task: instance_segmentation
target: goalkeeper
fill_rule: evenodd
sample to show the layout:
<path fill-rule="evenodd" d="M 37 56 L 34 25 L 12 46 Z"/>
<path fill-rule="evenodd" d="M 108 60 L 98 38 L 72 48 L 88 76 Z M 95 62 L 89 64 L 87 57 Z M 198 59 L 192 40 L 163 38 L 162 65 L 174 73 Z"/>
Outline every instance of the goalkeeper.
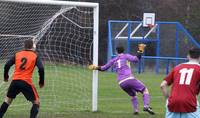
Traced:
<path fill-rule="evenodd" d="M 133 75 L 130 67 L 128 64 L 128 62 L 137 63 L 141 58 L 141 56 L 143 53 L 146 45 L 144 44 L 139 44 L 138 47 L 137 55 L 135 56 L 133 56 L 129 54 L 124 54 L 124 48 L 122 47 L 118 47 L 116 48 L 117 54 L 117 56 L 109 61 L 108 63 L 102 66 L 91 65 L 90 64 L 89 69 L 96 70 L 104 71 L 108 69 L 112 66 L 115 68 L 118 76 L 117 78 L 119 85 L 128 95 L 132 97 L 131 101 L 134 109 L 134 113 L 135 115 L 139 113 L 138 105 L 137 92 L 139 92 L 143 94 L 143 99 L 144 107 L 143 111 L 147 112 L 152 115 L 155 114 L 149 106 L 150 101 L 150 97 L 148 89 L 145 86 L 142 82 L 136 79 Z"/>

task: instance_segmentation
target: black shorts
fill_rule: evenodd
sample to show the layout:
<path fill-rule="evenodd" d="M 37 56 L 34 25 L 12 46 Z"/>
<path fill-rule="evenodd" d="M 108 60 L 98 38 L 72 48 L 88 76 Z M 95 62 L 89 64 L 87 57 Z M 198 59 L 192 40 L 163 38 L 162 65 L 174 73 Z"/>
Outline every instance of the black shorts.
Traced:
<path fill-rule="evenodd" d="M 14 99 L 21 91 L 22 93 L 25 97 L 26 99 L 32 102 L 40 99 L 39 98 L 39 97 L 37 92 L 34 86 L 29 84 L 24 81 L 20 80 L 13 80 L 10 85 L 7 93 L 7 97 L 12 98 Z"/>

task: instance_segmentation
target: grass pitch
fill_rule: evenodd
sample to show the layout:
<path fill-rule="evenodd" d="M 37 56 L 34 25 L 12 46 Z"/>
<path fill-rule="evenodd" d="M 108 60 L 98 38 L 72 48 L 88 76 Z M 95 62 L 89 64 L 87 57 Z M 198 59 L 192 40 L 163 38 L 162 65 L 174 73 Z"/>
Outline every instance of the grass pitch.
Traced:
<path fill-rule="evenodd" d="M 37 83 L 37 72 L 35 72 L 34 78 L 36 78 L 34 82 L 38 91 L 41 101 L 41 110 L 38 118 L 133 118 L 164 118 L 165 106 L 165 100 L 161 93 L 159 86 L 164 76 L 165 75 L 156 75 L 153 73 L 148 73 L 136 74 L 135 76 L 145 84 L 148 88 L 150 92 L 151 96 L 151 106 L 156 113 L 156 115 L 150 115 L 147 113 L 142 111 L 143 109 L 142 95 L 138 93 L 139 99 L 140 112 L 138 116 L 134 116 L 131 104 L 130 97 L 126 93 L 121 90 L 116 81 L 116 77 L 115 73 L 107 72 L 99 72 L 99 82 L 98 105 L 98 111 L 94 113 L 90 111 L 91 109 L 91 75 L 91 71 L 84 69 L 79 68 L 72 66 L 57 66 L 53 72 L 53 66 L 45 66 L 46 76 L 46 85 L 43 89 L 39 89 Z M 13 103 L 7 112 L 4 118 L 28 118 L 31 104 L 26 101 L 23 95 L 19 95 Z M 7 91 L 8 83 L 3 84 L 1 80 L 0 93 L 0 102 L 2 102 Z M 1 66 L 0 74 L 3 75 L 3 66 Z M 70 78 L 66 80 L 61 77 Z M 74 78 L 78 77 L 82 76 L 76 80 Z"/>

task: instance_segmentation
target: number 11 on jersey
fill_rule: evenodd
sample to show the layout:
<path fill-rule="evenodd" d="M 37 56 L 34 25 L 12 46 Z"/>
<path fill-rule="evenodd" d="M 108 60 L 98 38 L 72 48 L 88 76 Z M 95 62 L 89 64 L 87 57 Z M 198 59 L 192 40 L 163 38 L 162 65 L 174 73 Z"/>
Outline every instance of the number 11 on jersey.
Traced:
<path fill-rule="evenodd" d="M 187 69 L 188 68 L 184 68 L 180 70 L 179 73 L 181 74 L 179 84 L 183 85 L 183 84 L 187 85 L 191 85 L 190 84 L 192 77 L 194 69 L 193 68 Z"/>

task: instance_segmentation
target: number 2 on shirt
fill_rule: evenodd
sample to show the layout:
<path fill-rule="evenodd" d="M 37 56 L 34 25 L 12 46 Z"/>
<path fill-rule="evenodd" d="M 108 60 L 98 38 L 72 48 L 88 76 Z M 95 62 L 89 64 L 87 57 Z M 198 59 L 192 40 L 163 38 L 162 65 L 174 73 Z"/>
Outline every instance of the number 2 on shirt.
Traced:
<path fill-rule="evenodd" d="M 21 60 L 22 64 L 21 62 L 20 68 L 21 70 L 25 70 L 25 66 L 27 62 L 27 58 L 23 57 Z"/>
<path fill-rule="evenodd" d="M 187 85 L 191 85 L 190 84 L 192 77 L 194 69 L 193 68 L 187 69 L 188 68 L 184 68 L 182 69 L 178 72 L 182 75 L 180 77 L 179 84 L 183 85 L 183 84 Z"/>

